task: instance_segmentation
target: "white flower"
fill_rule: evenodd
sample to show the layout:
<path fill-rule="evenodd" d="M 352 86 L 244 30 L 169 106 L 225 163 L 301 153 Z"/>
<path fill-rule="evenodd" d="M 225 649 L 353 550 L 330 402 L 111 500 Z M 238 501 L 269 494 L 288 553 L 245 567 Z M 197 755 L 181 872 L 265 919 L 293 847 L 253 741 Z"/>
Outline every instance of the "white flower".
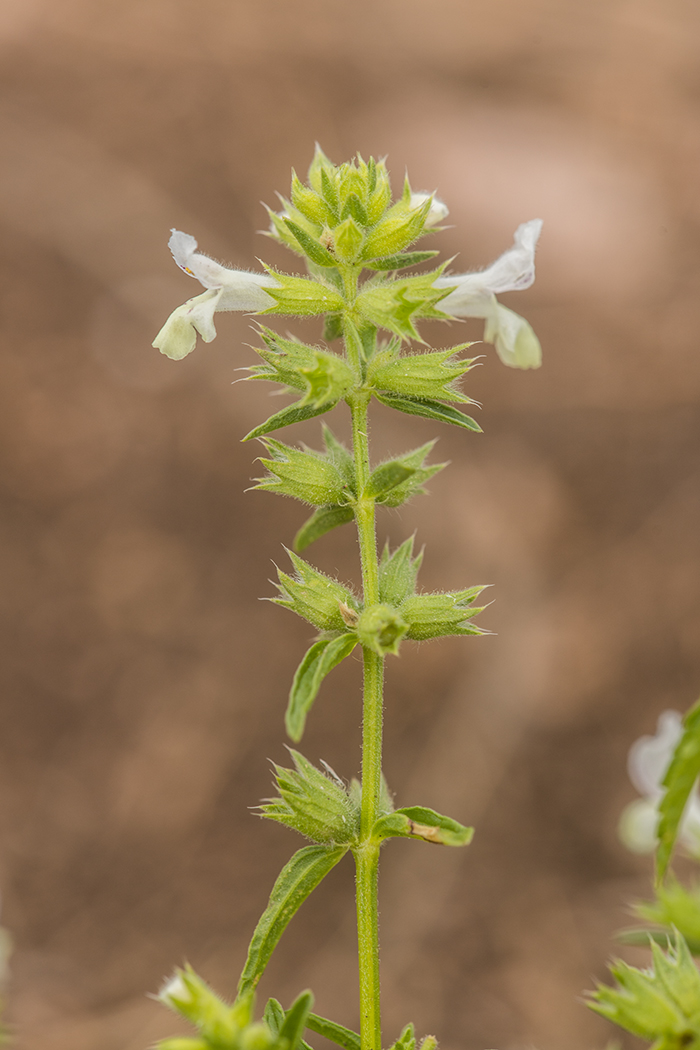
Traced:
<path fill-rule="evenodd" d="M 428 228 L 439 224 L 448 216 L 449 210 L 445 203 L 438 198 L 433 194 L 422 192 L 412 192 L 410 199 L 410 207 L 416 209 L 423 205 L 426 200 L 431 199 L 431 205 L 424 225 Z"/>
<path fill-rule="evenodd" d="M 659 716 L 656 736 L 643 736 L 633 744 L 628 757 L 628 771 L 631 781 L 643 797 L 632 802 L 624 810 L 619 823 L 619 834 L 623 844 L 633 852 L 644 853 L 653 851 L 657 845 L 658 805 L 664 793 L 662 782 L 677 744 L 683 734 L 682 719 L 678 712 L 669 710 Z M 679 837 L 690 853 L 697 854 L 700 850 L 700 798 L 695 789 L 689 800 L 681 825 Z"/>
<path fill-rule="evenodd" d="M 515 232 L 513 245 L 485 270 L 461 275 L 444 275 L 434 281 L 435 288 L 454 288 L 439 304 L 439 309 L 455 317 L 480 317 L 486 320 L 484 340 L 494 344 L 501 360 L 507 365 L 524 369 L 540 367 L 541 361 L 541 347 L 536 335 L 527 321 L 497 301 L 495 294 L 514 290 L 524 290 L 533 284 L 535 277 L 534 254 L 543 223 L 537 218 L 520 225 Z"/>
<path fill-rule="evenodd" d="M 207 291 L 189 300 L 173 312 L 153 342 L 153 346 L 172 359 L 180 360 L 195 348 L 197 333 L 206 342 L 211 342 L 216 336 L 214 313 L 218 311 L 234 311 L 259 312 L 274 305 L 274 299 L 264 291 L 264 287 L 278 287 L 277 282 L 269 275 L 227 268 L 197 251 L 197 241 L 190 235 L 173 229 L 169 244 L 174 260 L 180 268 L 200 282 Z"/>
<path fill-rule="evenodd" d="M 180 1005 L 184 1004 L 189 1005 L 193 1000 L 192 992 L 186 984 L 180 971 L 176 971 L 172 977 L 166 979 L 155 998 L 165 1005 L 174 1010 L 178 1010 Z"/>

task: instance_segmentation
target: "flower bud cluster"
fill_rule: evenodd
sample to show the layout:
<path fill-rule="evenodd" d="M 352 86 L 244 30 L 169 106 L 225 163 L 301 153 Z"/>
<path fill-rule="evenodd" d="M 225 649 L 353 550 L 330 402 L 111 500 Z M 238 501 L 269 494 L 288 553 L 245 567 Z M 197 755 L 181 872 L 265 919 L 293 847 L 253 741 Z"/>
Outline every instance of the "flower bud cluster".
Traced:
<path fill-rule="evenodd" d="M 272 600 L 278 604 L 291 609 L 322 631 L 353 636 L 364 647 L 381 655 L 398 654 L 401 639 L 420 641 L 447 635 L 474 635 L 486 633 L 469 621 L 484 609 L 472 605 L 485 587 L 477 586 L 454 592 L 415 593 L 417 573 L 423 555 L 412 556 L 413 541 L 412 537 L 393 552 L 386 547 L 379 568 L 380 602 L 363 605 L 348 588 L 317 570 L 295 554 L 289 551 L 297 575 L 293 577 L 278 570 L 280 597 Z"/>
<path fill-rule="evenodd" d="M 413 196 L 407 182 L 401 199 L 391 207 L 391 186 L 385 164 L 370 158 L 367 163 L 361 158 L 335 167 L 318 146 L 308 174 L 306 186 L 292 173 L 291 201 L 283 198 L 283 210 L 277 213 L 270 210 L 270 234 L 298 254 L 305 256 L 318 268 L 335 268 L 340 264 L 372 267 L 380 270 L 397 268 L 402 264 L 395 257 L 419 237 L 430 220 L 432 226 L 436 220 L 432 195 Z M 438 209 L 443 216 L 447 212 L 441 204 Z"/>

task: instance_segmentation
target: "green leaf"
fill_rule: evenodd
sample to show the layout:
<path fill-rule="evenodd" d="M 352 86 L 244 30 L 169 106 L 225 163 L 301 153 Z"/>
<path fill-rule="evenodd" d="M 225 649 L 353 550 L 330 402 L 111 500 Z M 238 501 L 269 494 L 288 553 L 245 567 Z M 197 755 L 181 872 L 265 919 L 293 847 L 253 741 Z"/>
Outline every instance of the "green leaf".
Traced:
<path fill-rule="evenodd" d="M 444 265 L 435 270 L 411 276 L 385 280 L 378 275 L 364 283 L 356 301 L 356 308 L 360 316 L 375 326 L 385 328 L 404 339 L 420 338 L 413 323 L 415 319 L 428 318 L 447 320 L 450 316 L 437 309 L 438 305 L 451 289 L 435 288 L 434 281 L 443 273 Z"/>
<path fill-rule="evenodd" d="M 273 887 L 268 905 L 257 926 L 250 944 L 246 963 L 239 982 L 239 996 L 253 990 L 259 981 L 275 948 L 288 924 L 303 902 L 347 852 L 347 846 L 330 847 L 319 845 L 311 845 L 299 850 L 284 867 Z"/>
<path fill-rule="evenodd" d="M 335 168 L 332 173 L 327 169 L 321 172 L 320 183 L 324 198 L 330 209 L 337 215 L 339 207 L 339 201 L 337 189 L 337 181 Z"/>
<path fill-rule="evenodd" d="M 333 407 L 335 403 L 330 403 L 317 407 L 311 404 L 304 404 L 298 401 L 270 417 L 247 434 L 240 440 L 245 441 L 260 437 L 275 430 L 315 417 L 328 411 Z"/>
<path fill-rule="evenodd" d="M 327 767 L 328 773 L 320 771 L 302 755 L 293 749 L 289 749 L 295 768 L 289 769 L 275 765 L 275 782 L 281 797 L 268 799 L 259 807 L 261 814 L 297 831 L 316 842 L 328 845 L 354 844 L 359 833 L 360 810 L 355 801 L 349 795 L 342 781 Z"/>
<path fill-rule="evenodd" d="M 323 680 L 340 662 L 350 655 L 358 642 L 357 637 L 353 634 L 345 634 L 335 639 L 318 641 L 309 649 L 296 672 L 291 689 L 285 720 L 286 729 L 289 737 L 296 742 L 300 741 L 303 735 L 307 715 L 317 695 Z"/>
<path fill-rule="evenodd" d="M 304 523 L 295 536 L 293 543 L 293 549 L 298 553 L 304 550 L 313 542 L 331 530 L 353 520 L 354 512 L 352 506 L 329 506 L 321 507 Z"/>
<path fill-rule="evenodd" d="M 315 263 L 319 266 L 324 267 L 336 267 L 337 261 L 323 245 L 312 235 L 307 232 L 288 218 L 285 218 L 285 224 L 297 241 L 305 254 Z"/>
<path fill-rule="evenodd" d="M 155 1050 L 210 1050 L 211 1044 L 203 1039 L 187 1037 L 174 1037 L 162 1040 L 155 1044 Z"/>
<path fill-rule="evenodd" d="M 434 400 L 403 397 L 396 395 L 375 392 L 375 397 L 382 403 L 390 407 L 406 413 L 455 425 L 479 433 L 483 431 L 475 420 L 452 406 Z"/>
<path fill-rule="evenodd" d="M 382 465 L 373 471 L 369 478 L 365 487 L 364 494 L 366 498 L 378 500 L 387 495 L 390 491 L 409 479 L 415 472 L 415 468 L 407 466 L 398 460 L 393 460 Z"/>
<path fill-rule="evenodd" d="M 380 840 L 390 837 L 407 837 L 418 838 L 431 843 L 450 846 L 462 846 L 470 843 L 475 829 L 463 825 L 428 808 L 422 807 L 404 807 L 380 818 L 373 827 L 372 834 L 374 838 Z"/>
<path fill-rule="evenodd" d="M 193 1040 L 179 1037 L 158 1043 L 159 1050 L 214 1050 L 241 1050 L 246 1047 L 258 1050 L 289 1050 L 288 1043 L 278 1036 L 275 1025 L 269 1026 L 266 1021 L 256 1023 L 253 1019 L 254 994 L 251 989 L 241 994 L 233 1004 L 226 1002 L 189 966 L 176 970 L 172 978 L 163 985 L 157 997 L 160 1002 L 185 1017 L 198 1029 L 201 1038 Z M 272 1010 L 268 1009 L 265 1014 L 272 1017 Z"/>
<path fill-rule="evenodd" d="M 329 312 L 337 312 L 343 309 L 344 301 L 335 289 L 320 281 L 284 274 L 265 266 L 266 270 L 273 276 L 279 287 L 266 289 L 277 304 L 261 313 L 266 314 L 278 314 L 300 316 L 311 316 Z"/>
<path fill-rule="evenodd" d="M 269 998 L 266 1004 L 263 1014 L 263 1019 L 275 1036 L 280 1034 L 279 1032 L 284 1022 L 285 1016 L 285 1012 L 280 1002 L 274 998 Z"/>
<path fill-rule="evenodd" d="M 377 259 L 364 263 L 364 266 L 369 269 L 379 271 L 391 271 L 411 267 L 424 262 L 438 255 L 440 251 L 432 250 L 428 251 L 404 252 L 389 257 Z"/>
<path fill-rule="evenodd" d="M 670 763 L 662 782 L 665 792 L 659 804 L 659 820 L 657 830 L 658 845 L 656 857 L 656 881 L 660 882 L 667 870 L 679 830 L 684 811 L 695 782 L 700 774 L 700 701 L 683 717 L 684 732 L 676 747 Z"/>
<path fill-rule="evenodd" d="M 311 1031 L 329 1040 L 344 1050 L 360 1050 L 361 1046 L 360 1036 L 354 1032 L 338 1024 L 311 1012 L 307 1018 L 306 1025 Z"/>
<path fill-rule="evenodd" d="M 306 1027 L 309 1013 L 314 1000 L 313 994 L 308 990 L 300 994 L 286 1013 L 284 1021 L 279 1033 L 280 1040 L 286 1040 L 289 1050 L 296 1050 L 302 1040 L 303 1033 Z"/>

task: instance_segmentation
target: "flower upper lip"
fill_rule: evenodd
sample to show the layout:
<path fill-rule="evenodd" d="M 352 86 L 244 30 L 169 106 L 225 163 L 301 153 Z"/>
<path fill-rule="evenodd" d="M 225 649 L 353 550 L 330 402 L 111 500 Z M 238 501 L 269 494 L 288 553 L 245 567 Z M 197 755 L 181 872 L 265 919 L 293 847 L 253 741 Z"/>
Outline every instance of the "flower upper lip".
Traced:
<path fill-rule="evenodd" d="M 205 342 L 211 342 L 216 336 L 214 313 L 220 311 L 261 312 L 274 305 L 274 299 L 263 289 L 279 286 L 271 275 L 228 268 L 197 251 L 198 243 L 194 237 L 184 232 L 173 229 L 168 243 L 175 262 L 184 272 L 198 280 L 206 290 L 173 311 L 152 344 L 164 354 L 174 359 L 180 359 L 188 355 L 195 347 L 198 333 Z"/>
<path fill-rule="evenodd" d="M 535 277 L 534 255 L 543 220 L 534 219 L 520 225 L 515 232 L 513 245 L 485 270 L 456 275 L 442 275 L 435 280 L 434 287 L 448 289 L 448 294 L 439 302 L 439 309 L 452 317 L 478 317 L 486 320 L 484 340 L 494 344 L 502 361 L 511 367 L 528 368 L 539 367 L 541 360 L 541 347 L 533 330 L 526 320 L 497 301 L 496 293 L 526 289 L 533 284 Z"/>
<path fill-rule="evenodd" d="M 264 292 L 264 287 L 277 287 L 277 282 L 270 275 L 228 268 L 205 255 L 197 251 L 198 243 L 195 237 L 173 228 L 168 244 L 175 261 L 182 270 L 199 281 L 207 289 L 222 289 L 222 295 L 217 305 L 217 310 L 239 310 L 253 312 L 266 309 L 275 304 L 273 299 Z"/>
<path fill-rule="evenodd" d="M 513 245 L 486 269 L 459 275 L 447 275 L 436 278 L 435 286 L 454 289 L 441 301 L 440 308 L 454 316 L 475 316 L 463 311 L 472 307 L 476 300 L 499 293 L 515 290 L 524 290 L 530 287 L 535 279 L 534 253 L 542 227 L 542 220 L 534 219 L 520 225 L 515 232 Z"/>

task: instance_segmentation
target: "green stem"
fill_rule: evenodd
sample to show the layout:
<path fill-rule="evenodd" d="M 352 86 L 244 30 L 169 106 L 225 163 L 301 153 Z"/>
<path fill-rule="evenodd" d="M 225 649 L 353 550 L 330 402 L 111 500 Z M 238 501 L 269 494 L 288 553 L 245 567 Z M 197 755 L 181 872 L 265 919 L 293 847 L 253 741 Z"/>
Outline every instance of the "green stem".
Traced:
<path fill-rule="evenodd" d="M 360 841 L 354 852 L 356 864 L 356 889 L 360 999 L 360 1029 L 362 1050 L 381 1050 L 380 987 L 378 925 L 378 889 L 379 843 L 372 839 L 371 832 L 378 817 L 381 791 L 383 701 L 383 657 L 364 647 L 363 733 L 362 740 L 362 796 Z M 346 298 L 345 335 L 346 354 L 358 378 L 358 387 L 348 400 L 352 415 L 353 449 L 356 475 L 357 499 L 355 510 L 361 561 L 364 606 L 379 602 L 379 571 L 377 553 L 374 500 L 366 498 L 364 494 L 370 474 L 368 435 L 368 408 L 371 394 L 361 387 L 363 349 L 351 316 L 356 296 L 359 268 L 341 267 Z"/>
<path fill-rule="evenodd" d="M 372 829 L 378 816 L 381 786 L 383 698 L 383 658 L 366 647 L 363 651 L 364 660 L 363 734 L 362 743 L 362 799 L 360 843 L 355 852 L 362 1050 L 381 1050 L 380 992 L 378 926 L 378 886 L 379 844 L 371 838 Z M 351 400 L 354 451 L 358 496 L 356 516 L 362 568 L 364 604 L 379 602 L 379 583 L 374 500 L 364 498 L 363 494 L 370 471 L 367 415 L 369 395 L 357 392 Z"/>

